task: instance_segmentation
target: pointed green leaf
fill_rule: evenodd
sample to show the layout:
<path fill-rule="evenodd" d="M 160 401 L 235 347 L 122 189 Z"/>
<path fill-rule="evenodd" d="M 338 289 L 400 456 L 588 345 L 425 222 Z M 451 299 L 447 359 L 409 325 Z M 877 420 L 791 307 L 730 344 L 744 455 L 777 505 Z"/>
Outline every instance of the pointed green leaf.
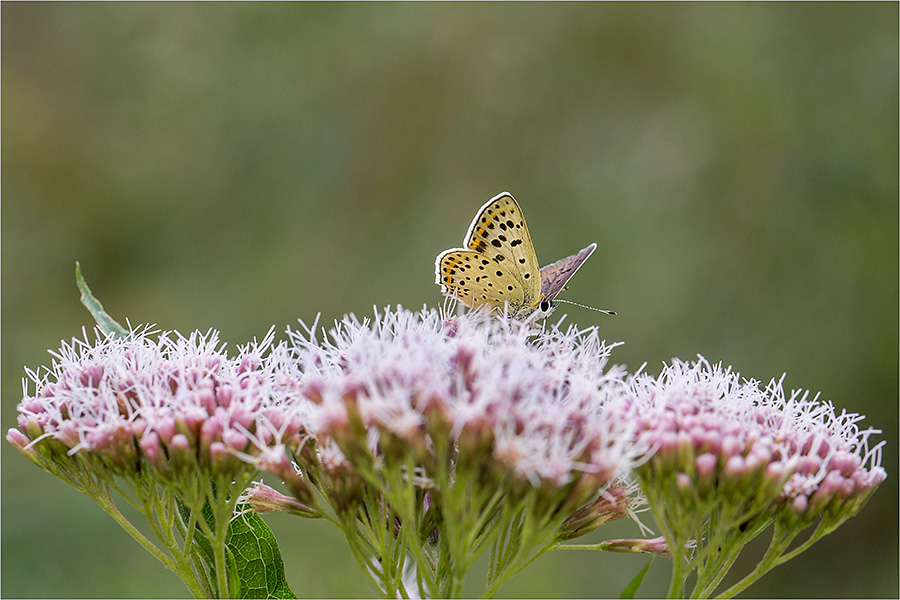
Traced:
<path fill-rule="evenodd" d="M 127 335 L 129 331 L 117 322 L 105 312 L 101 303 L 94 297 L 86 283 L 81 273 L 80 264 L 76 261 L 76 282 L 78 287 L 81 292 L 81 302 L 91 313 L 100 329 L 104 334 L 123 335 Z"/>
<path fill-rule="evenodd" d="M 234 557 L 234 565 L 240 578 L 240 598 L 296 598 L 286 582 L 282 557 L 273 533 L 260 516 L 252 512 L 248 512 L 233 520 L 229 526 L 227 544 Z"/>
<path fill-rule="evenodd" d="M 633 599 L 644 577 L 653 561 L 653 557 L 652 557 L 647 563 L 629 583 L 623 591 L 619 598 L 626 599 Z"/>
<path fill-rule="evenodd" d="M 297 598 L 286 583 L 283 561 L 273 533 L 260 516 L 252 512 L 248 512 L 230 522 L 226 536 L 226 555 L 229 585 L 232 591 L 239 590 L 233 597 L 244 598 Z M 212 581 L 216 581 L 215 570 L 215 562 L 211 543 L 198 525 L 193 536 L 195 547 L 194 554 L 204 562 Z M 204 517 L 210 527 L 214 527 L 212 511 L 207 503 L 204 507 Z M 189 509 L 179 501 L 179 506 L 184 520 L 188 523 Z"/>

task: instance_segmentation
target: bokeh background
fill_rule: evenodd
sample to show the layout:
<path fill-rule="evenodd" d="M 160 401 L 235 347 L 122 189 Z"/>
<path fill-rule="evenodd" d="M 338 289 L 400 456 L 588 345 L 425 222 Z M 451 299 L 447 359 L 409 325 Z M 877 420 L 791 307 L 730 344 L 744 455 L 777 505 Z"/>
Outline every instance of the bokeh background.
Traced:
<path fill-rule="evenodd" d="M 608 341 L 623 341 L 614 361 L 657 373 L 664 360 L 702 355 L 762 381 L 787 373 L 787 388 L 809 388 L 884 431 L 887 481 L 859 516 L 748 591 L 760 597 L 898 597 L 898 3 L 758 4 L 158 4 L 2 3 L 2 428 L 14 427 L 23 369 L 49 363 L 48 350 L 93 324 L 74 287 L 74 261 L 113 317 L 180 330 L 218 328 L 229 347 L 320 314 L 325 325 L 344 314 L 370 315 L 374 305 L 435 306 L 441 301 L 432 266 L 438 252 L 460 244 L 474 212 L 498 191 L 512 191 L 526 214 L 541 263 L 550 263 L 596 240 L 599 249 L 575 277 L 566 298 L 619 311 L 615 319 L 569 306 L 568 321 L 601 327 Z M 2 596 L 7 597 L 179 597 L 188 592 L 89 500 L 24 460 L 4 441 L 2 445 Z M 337 531 L 326 524 L 276 515 L 268 519 L 282 546 L 290 586 L 302 597 L 373 595 Z M 585 552 L 558 552 L 542 558 L 500 591 L 503 597 L 617 597 L 645 559 Z M 638 595 L 664 595 L 669 564 L 658 559 Z M 638 535 L 627 522 L 598 531 L 590 540 Z M 468 594 L 481 590 L 477 574 Z"/>

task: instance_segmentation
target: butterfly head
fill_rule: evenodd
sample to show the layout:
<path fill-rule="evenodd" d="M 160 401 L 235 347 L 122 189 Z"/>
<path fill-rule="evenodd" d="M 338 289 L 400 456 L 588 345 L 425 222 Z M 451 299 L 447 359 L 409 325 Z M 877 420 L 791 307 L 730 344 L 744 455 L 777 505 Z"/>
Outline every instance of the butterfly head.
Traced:
<path fill-rule="evenodd" d="M 554 312 L 558 305 L 558 301 L 554 298 L 543 296 L 541 296 L 538 305 L 533 314 L 537 315 L 536 318 L 545 318 L 549 316 Z"/>

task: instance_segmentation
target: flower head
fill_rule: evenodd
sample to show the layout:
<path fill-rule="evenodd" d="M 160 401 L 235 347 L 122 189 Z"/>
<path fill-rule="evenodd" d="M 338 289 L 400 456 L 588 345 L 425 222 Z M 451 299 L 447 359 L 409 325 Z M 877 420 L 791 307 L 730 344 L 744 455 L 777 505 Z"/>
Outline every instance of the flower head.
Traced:
<path fill-rule="evenodd" d="M 631 397 L 638 409 L 634 422 L 635 444 L 646 449 L 646 456 L 634 473 L 663 532 L 677 568 L 693 555 L 717 567 L 704 567 L 705 576 L 696 583 L 703 594 L 713 591 L 718 570 L 730 568 L 729 557 L 774 522 L 777 531 L 764 564 L 756 576 L 778 563 L 791 540 L 807 526 L 821 521 L 809 544 L 857 512 L 869 495 L 886 477 L 880 463 L 882 442 L 870 449 L 868 440 L 877 430 L 859 428 L 860 415 L 836 412 L 833 406 L 797 390 L 786 396 L 780 379 L 765 386 L 701 359 L 692 364 L 676 360 L 656 378 L 642 373 L 630 379 Z M 727 557 L 710 563 L 710 556 Z"/>
<path fill-rule="evenodd" d="M 657 485 L 667 476 L 674 485 L 673 494 L 684 492 L 699 503 L 711 499 L 718 503 L 744 503 L 748 510 L 779 509 L 787 505 L 800 506 L 813 519 L 831 502 L 868 494 L 885 478 L 884 470 L 880 467 L 881 443 L 869 449 L 868 438 L 878 430 L 858 428 L 861 415 L 836 412 L 833 405 L 809 398 L 809 392 L 794 391 L 786 397 L 780 381 L 772 380 L 763 390 L 755 380 L 741 381 L 739 375 L 702 359 L 690 365 L 677 360 L 656 378 L 641 374 L 632 381 L 635 402 L 640 406 L 635 423 L 638 444 L 653 449 L 640 472 L 645 477 L 654 477 Z"/>
<path fill-rule="evenodd" d="M 215 331 L 184 336 L 163 333 L 155 336 L 147 327 L 124 336 L 104 336 L 98 333 L 95 341 L 75 339 L 54 352 L 52 365 L 42 372 L 28 371 L 29 378 L 23 382 L 24 397 L 19 406 L 18 430 L 9 430 L 8 439 L 24 450 L 34 448 L 49 460 L 64 463 L 81 460 L 97 472 L 136 477 L 145 475 L 148 467 L 164 479 L 196 479 L 198 471 L 230 477 L 249 466 L 235 457 L 240 453 L 258 453 L 262 444 L 258 435 L 266 434 L 266 442 L 271 442 L 271 422 L 280 408 L 271 404 L 273 379 L 262 356 L 271 341 L 272 333 L 260 344 L 250 344 L 232 359 L 224 352 Z"/>
<path fill-rule="evenodd" d="M 396 519 L 387 524 L 395 533 L 418 522 L 417 534 L 403 539 L 438 540 L 450 549 L 446 559 L 458 565 L 472 564 L 468 554 L 479 552 L 464 539 L 493 518 L 488 540 L 521 517 L 540 523 L 540 537 L 515 541 L 528 547 L 557 539 L 564 519 L 599 499 L 603 491 L 629 472 L 636 451 L 630 443 L 628 422 L 618 418 L 629 409 L 624 404 L 624 369 L 607 365 L 611 347 L 600 339 L 597 329 L 541 327 L 475 311 L 453 318 L 431 309 L 415 313 L 399 307 L 362 321 L 351 316 L 338 323 L 326 339 L 318 339 L 313 328 L 289 332 L 290 358 L 279 359 L 278 378 L 284 381 L 282 402 L 304 410 L 308 444 L 297 443 L 295 459 L 309 481 L 329 481 L 323 491 L 339 512 L 357 520 L 357 510 L 384 513 L 383 502 L 396 512 Z M 628 499 L 607 493 L 593 512 L 587 508 L 565 535 L 573 537 L 627 512 Z M 439 594 L 439 577 L 434 573 L 436 587 L 425 584 L 422 593 Z M 434 566 L 419 565 L 418 572 L 434 571 Z M 386 583 L 399 579 L 384 574 Z"/>
<path fill-rule="evenodd" d="M 295 363 L 296 392 L 312 402 L 307 423 L 323 448 L 332 442 L 353 462 L 364 456 L 381 463 L 404 462 L 413 456 L 427 477 L 447 464 L 437 462 L 439 452 L 453 452 L 461 466 L 470 464 L 496 483 L 510 476 L 532 486 L 565 486 L 585 477 L 595 479 L 595 490 L 628 470 L 632 456 L 623 436 L 627 428 L 605 408 L 619 399 L 624 370 L 606 367 L 611 347 L 599 339 L 597 330 L 537 330 L 517 322 L 473 312 L 461 317 L 443 318 L 436 310 L 414 313 L 400 308 L 361 322 L 351 317 L 339 323 L 328 340 L 319 342 L 311 332 L 289 331 Z"/>

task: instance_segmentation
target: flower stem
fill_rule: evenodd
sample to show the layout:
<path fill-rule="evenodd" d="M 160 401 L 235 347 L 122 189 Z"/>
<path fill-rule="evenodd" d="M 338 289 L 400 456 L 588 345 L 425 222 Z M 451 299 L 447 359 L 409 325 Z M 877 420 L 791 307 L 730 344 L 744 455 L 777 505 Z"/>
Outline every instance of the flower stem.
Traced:
<path fill-rule="evenodd" d="M 100 506 L 109 515 L 134 539 L 152 555 L 158 559 L 163 565 L 177 575 L 191 592 L 196 599 L 208 596 L 198 583 L 191 568 L 183 561 L 177 561 L 164 553 L 131 524 L 118 509 L 108 493 L 92 495 L 91 496 Z"/>
<path fill-rule="evenodd" d="M 763 557 L 752 571 L 738 582 L 719 595 L 718 598 L 730 598 L 744 590 L 770 570 L 788 560 L 783 554 L 797 534 L 789 531 L 782 533 L 781 528 L 776 524 L 775 532 L 767 550 Z"/>

